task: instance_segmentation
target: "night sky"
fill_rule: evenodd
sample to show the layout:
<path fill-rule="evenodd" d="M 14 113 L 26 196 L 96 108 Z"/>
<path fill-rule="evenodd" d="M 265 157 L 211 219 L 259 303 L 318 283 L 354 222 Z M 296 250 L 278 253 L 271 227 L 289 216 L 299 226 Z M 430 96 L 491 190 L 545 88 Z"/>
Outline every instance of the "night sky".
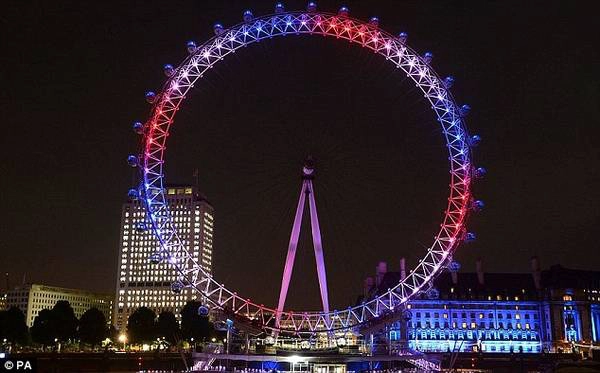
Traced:
<path fill-rule="evenodd" d="M 167 153 L 167 181 L 191 184 L 194 168 L 200 169 L 199 185 L 216 209 L 214 271 L 218 279 L 245 296 L 273 306 L 276 302 L 287 244 L 300 187 L 300 167 L 310 153 L 318 162 L 315 186 L 333 308 L 350 305 L 379 260 L 386 260 L 390 270 L 397 270 L 400 256 L 415 264 L 437 231 L 448 193 L 447 156 L 436 120 L 414 85 L 382 58 L 347 42 L 316 36 L 290 36 L 254 44 L 221 62 L 197 86 L 176 118 Z M 162 64 L 183 61 L 187 39 L 201 42 L 212 36 L 212 24 L 236 25 L 244 9 L 252 8 L 255 15 L 272 13 L 272 2 L 255 1 L 135 1 L 112 4 L 104 1 L 10 2 L 0 11 L 0 117 L 2 121 L 0 176 L 0 271 L 10 273 L 11 286 L 25 281 L 111 292 L 115 287 L 121 206 L 136 177 L 124 160 L 139 145 L 130 123 L 146 119 L 150 109 L 143 92 L 158 89 L 164 80 Z M 478 242 L 462 246 L 456 257 L 468 271 L 479 256 L 488 272 L 529 271 L 529 257 L 538 254 L 544 267 L 558 263 L 574 268 L 600 269 L 597 236 L 600 219 L 600 58 L 597 21 L 585 2 L 519 1 L 347 1 L 352 16 L 363 19 L 378 15 L 381 28 L 394 33 L 409 32 L 409 44 L 419 52 L 433 51 L 436 72 L 455 76 L 454 97 L 474 108 L 466 121 L 470 131 L 484 137 L 473 158 L 490 173 L 474 187 L 475 195 L 486 202 L 485 211 L 472 217 L 469 228 L 478 234 Z M 319 307 L 319 298 L 310 233 L 306 219 L 287 304 L 294 309 Z M 336 12 L 341 3 L 320 0 L 319 10 Z M 287 1 L 287 10 L 305 9 L 304 1 Z"/>

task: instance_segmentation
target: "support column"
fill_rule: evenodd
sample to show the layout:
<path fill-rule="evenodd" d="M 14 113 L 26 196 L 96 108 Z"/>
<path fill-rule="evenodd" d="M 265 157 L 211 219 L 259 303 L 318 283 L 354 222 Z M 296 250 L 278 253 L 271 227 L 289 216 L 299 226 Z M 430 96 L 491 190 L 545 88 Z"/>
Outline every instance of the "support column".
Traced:
<path fill-rule="evenodd" d="M 281 286 L 277 311 L 276 320 L 276 326 L 279 327 L 281 312 L 283 311 L 292 274 L 296 251 L 300 232 L 305 202 L 305 183 L 303 182 L 293 225 L 290 237 Z"/>
<path fill-rule="evenodd" d="M 315 254 L 316 264 L 322 302 L 323 311 L 328 313 L 329 311 L 328 291 L 325 266 L 319 223 L 317 214 L 316 203 L 314 197 L 314 193 L 312 189 L 312 181 L 307 179 L 309 191 L 309 204 L 311 221 L 311 225 L 313 244 Z"/>
<path fill-rule="evenodd" d="M 296 251 L 302 222 L 303 212 L 305 205 L 306 197 L 308 197 L 311 226 L 312 238 L 315 255 L 317 272 L 319 283 L 321 298 L 324 312 L 329 312 L 328 290 L 324 258 L 321 235 L 317 211 L 312 182 L 314 178 L 314 167 L 312 159 L 308 158 L 306 161 L 302 171 L 302 186 L 289 243 L 283 275 L 277 310 L 276 321 L 276 326 L 279 327 L 282 312 L 283 312 L 292 274 Z"/>

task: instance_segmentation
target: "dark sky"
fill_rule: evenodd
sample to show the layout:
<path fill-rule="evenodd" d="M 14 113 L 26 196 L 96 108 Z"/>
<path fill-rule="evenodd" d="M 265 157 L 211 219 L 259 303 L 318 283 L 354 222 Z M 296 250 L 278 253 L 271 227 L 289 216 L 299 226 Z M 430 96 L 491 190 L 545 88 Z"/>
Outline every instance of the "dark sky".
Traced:
<path fill-rule="evenodd" d="M 364 277 L 373 273 L 377 260 L 388 260 L 390 270 L 397 270 L 399 258 L 405 255 L 411 264 L 418 260 L 436 232 L 447 197 L 447 163 L 441 135 L 431 112 L 415 88 L 396 69 L 372 53 L 333 39 L 291 36 L 254 45 L 223 61 L 200 82 L 178 116 L 168 145 L 167 180 L 178 183 L 191 182 L 193 169 L 200 168 L 200 186 L 216 208 L 215 274 L 219 279 L 248 297 L 275 305 L 290 228 L 300 186 L 299 172 L 303 157 L 311 153 L 317 160 L 318 175 L 315 184 L 333 307 L 344 307 L 354 300 Z M 271 1 L 133 1 L 124 3 L 67 1 L 4 3 L 0 15 L 0 117 L 2 121 L 0 176 L 0 269 L 16 284 L 26 275 L 28 281 L 113 292 L 115 284 L 120 208 L 135 177 L 124 161 L 138 146 L 130 124 L 136 119 L 145 120 L 149 109 L 143 98 L 144 91 L 161 87 L 163 63 L 178 64 L 185 56 L 185 41 L 209 39 L 215 22 L 231 25 L 240 22 L 242 11 L 249 7 L 258 15 L 272 12 Z M 394 33 L 408 31 L 410 46 L 421 52 L 432 50 L 437 73 L 456 76 L 455 97 L 473 107 L 467 122 L 471 132 L 481 134 L 484 140 L 475 155 L 476 163 L 489 169 L 489 177 L 475 186 L 476 196 L 486 201 L 486 210 L 471 220 L 470 228 L 478 233 L 478 242 L 461 248 L 456 258 L 469 270 L 480 256 L 487 271 L 527 271 L 529 256 L 540 255 L 543 266 L 559 263 L 573 268 L 600 269 L 597 236 L 600 220 L 600 89 L 598 35 L 591 2 L 515 1 L 347 1 L 353 16 L 363 19 L 378 15 L 381 27 Z M 319 301 L 309 229 L 302 236 L 288 303 L 293 309 L 318 307 Z M 341 3 L 320 0 L 319 9 L 336 12 Z M 304 1 L 287 1 L 287 10 L 304 9 Z"/>

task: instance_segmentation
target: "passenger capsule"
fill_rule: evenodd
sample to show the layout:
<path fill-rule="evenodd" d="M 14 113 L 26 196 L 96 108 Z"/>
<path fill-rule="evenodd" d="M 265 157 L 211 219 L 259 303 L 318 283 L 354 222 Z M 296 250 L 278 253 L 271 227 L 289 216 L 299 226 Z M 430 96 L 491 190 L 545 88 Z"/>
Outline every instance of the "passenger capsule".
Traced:
<path fill-rule="evenodd" d="M 193 41 L 188 41 L 186 47 L 187 45 L 187 49 L 190 54 L 194 53 L 197 49 L 196 43 Z"/>
<path fill-rule="evenodd" d="M 455 261 L 451 261 L 448 266 L 448 270 L 451 272 L 457 272 L 460 270 L 461 266 L 459 262 Z"/>
<path fill-rule="evenodd" d="M 472 202 L 472 207 L 471 205 L 472 210 L 477 212 L 483 210 L 483 209 L 485 206 L 484 202 L 480 200 L 476 200 Z"/>
<path fill-rule="evenodd" d="M 470 112 L 471 111 L 471 107 L 467 104 L 465 104 L 461 106 L 459 110 L 460 114 L 462 117 L 466 117 Z"/>
<path fill-rule="evenodd" d="M 162 259 L 161 255 L 157 253 L 153 253 L 150 257 L 150 262 L 155 265 L 160 263 Z"/>
<path fill-rule="evenodd" d="M 145 98 L 147 102 L 153 104 L 156 100 L 156 96 L 155 92 L 151 91 L 149 91 L 145 93 Z"/>
<path fill-rule="evenodd" d="M 408 33 L 404 32 L 402 32 L 398 35 L 398 39 L 401 43 L 405 44 L 408 38 Z"/>
<path fill-rule="evenodd" d="M 349 8 L 345 7 L 347 6 L 342 6 L 338 11 L 338 16 L 343 17 L 347 17 L 349 14 Z"/>
<path fill-rule="evenodd" d="M 143 134 L 143 127 L 144 127 L 143 123 L 137 121 L 133 123 L 132 127 L 134 132 L 138 134 Z"/>
<path fill-rule="evenodd" d="M 476 239 L 477 238 L 475 233 L 471 232 L 467 232 L 465 235 L 464 241 L 467 243 L 470 243 L 475 241 Z"/>
<path fill-rule="evenodd" d="M 431 300 L 438 299 L 440 294 L 438 290 L 434 287 L 433 287 L 428 290 L 427 289 L 426 295 L 428 299 L 433 299 Z"/>
<path fill-rule="evenodd" d="M 307 11 L 310 12 L 315 12 L 317 8 L 317 4 L 314 2 L 309 2 L 307 6 Z"/>
<path fill-rule="evenodd" d="M 280 14 L 285 12 L 285 8 L 283 3 L 279 2 L 280 3 L 276 3 L 275 8 L 275 12 L 276 14 Z"/>
<path fill-rule="evenodd" d="M 452 76 L 447 76 L 444 80 L 444 85 L 446 89 L 450 89 L 453 85 L 455 81 L 455 78 Z"/>
<path fill-rule="evenodd" d="M 427 52 L 423 54 L 423 59 L 426 64 L 430 64 L 433 58 L 433 53 L 429 52 Z"/>
<path fill-rule="evenodd" d="M 254 19 L 253 14 L 251 10 L 245 10 L 243 14 L 243 21 L 246 22 L 250 22 Z"/>
<path fill-rule="evenodd" d="M 374 27 L 377 28 L 379 25 L 379 21 L 378 17 L 371 17 L 369 21 L 369 24 Z"/>
<path fill-rule="evenodd" d="M 214 34 L 218 36 L 219 35 L 220 35 L 224 32 L 224 28 L 222 24 L 218 23 L 216 23 L 213 27 Z"/>
<path fill-rule="evenodd" d="M 137 200 L 139 197 L 139 193 L 137 189 L 133 188 L 132 188 L 128 190 L 128 198 L 133 201 Z"/>
<path fill-rule="evenodd" d="M 165 76 L 170 77 L 174 74 L 175 70 L 173 66 L 170 64 L 165 64 L 163 67 L 163 71 L 165 75 Z"/>
<path fill-rule="evenodd" d="M 171 284 L 171 291 L 176 294 L 180 294 L 184 287 L 184 285 L 181 281 L 177 280 Z"/>
<path fill-rule="evenodd" d="M 479 145 L 481 141 L 481 137 L 479 135 L 475 134 L 476 135 L 472 135 L 469 139 L 469 145 L 473 147 L 475 147 Z"/>
<path fill-rule="evenodd" d="M 139 162 L 138 158 L 137 156 L 132 154 L 133 155 L 129 155 L 127 159 L 127 163 L 132 167 L 137 167 Z"/>
<path fill-rule="evenodd" d="M 480 179 L 484 177 L 487 173 L 487 171 L 486 169 L 482 167 L 477 167 L 479 168 L 475 169 L 474 174 L 475 177 Z"/>
<path fill-rule="evenodd" d="M 207 317 L 209 313 L 209 308 L 207 306 L 203 305 L 201 305 L 198 309 L 198 315 L 202 317 Z"/>

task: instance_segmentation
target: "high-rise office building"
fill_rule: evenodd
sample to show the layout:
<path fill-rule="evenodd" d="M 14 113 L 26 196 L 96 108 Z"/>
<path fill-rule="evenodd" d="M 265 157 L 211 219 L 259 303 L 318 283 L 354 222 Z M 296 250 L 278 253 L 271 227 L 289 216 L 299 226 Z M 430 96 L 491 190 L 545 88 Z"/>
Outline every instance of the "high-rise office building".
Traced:
<path fill-rule="evenodd" d="M 32 326 L 35 319 L 41 310 L 46 309 L 52 309 L 57 302 L 63 300 L 69 302 L 73 310 L 76 317 L 80 318 L 84 312 L 91 308 L 98 308 L 104 315 L 110 324 L 113 299 L 112 295 L 108 294 L 91 292 L 86 290 L 66 288 L 36 284 L 25 284 L 27 285 L 18 286 L 7 292 L 6 299 L 6 308 L 16 307 L 22 310 L 26 317 L 26 323 L 28 327 Z"/>
<path fill-rule="evenodd" d="M 145 209 L 141 201 L 129 201 L 123 205 L 121 220 L 121 234 L 120 238 L 116 287 L 116 297 L 113 320 L 117 330 L 126 327 L 128 316 L 138 308 L 144 306 L 159 314 L 164 311 L 171 311 L 179 318 L 180 311 L 187 301 L 195 299 L 199 296 L 194 289 L 184 289 L 179 295 L 171 292 L 171 283 L 177 280 L 177 274 L 167 262 L 156 264 L 150 263 L 150 256 L 159 250 L 159 243 L 150 229 L 138 229 L 147 223 Z M 194 186 L 176 186 L 165 187 L 165 195 L 168 202 L 173 221 L 184 245 L 206 272 L 212 273 L 212 260 L 214 217 L 213 208 Z"/>

